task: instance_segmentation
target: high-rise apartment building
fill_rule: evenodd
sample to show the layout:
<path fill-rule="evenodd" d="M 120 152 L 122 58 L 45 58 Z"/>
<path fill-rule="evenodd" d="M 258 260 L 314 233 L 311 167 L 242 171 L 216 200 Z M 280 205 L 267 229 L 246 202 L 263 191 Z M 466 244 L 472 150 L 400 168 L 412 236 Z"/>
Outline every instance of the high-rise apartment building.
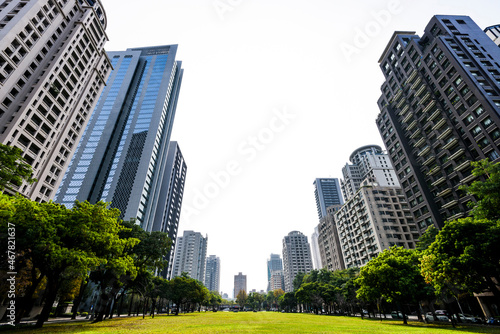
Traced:
<path fill-rule="evenodd" d="M 298 273 L 309 273 L 313 268 L 310 247 L 307 236 L 298 231 L 293 231 L 283 238 L 283 258 L 284 270 L 285 292 L 289 292 L 293 291 L 293 280 Z"/>
<path fill-rule="evenodd" d="M 201 233 L 192 231 L 184 231 L 182 237 L 178 237 L 175 252 L 174 262 L 171 277 L 181 276 L 183 272 L 188 273 L 189 277 L 199 280 L 200 282 L 204 282 L 204 278 L 205 270 L 208 236 L 203 237 Z"/>
<path fill-rule="evenodd" d="M 247 289 L 247 276 L 242 274 L 240 271 L 238 275 L 234 275 L 234 283 L 233 298 L 236 298 L 240 291 L 245 291 L 245 294 L 248 290 Z"/>
<path fill-rule="evenodd" d="M 101 1 L 80 0 L 76 1 L 60 0 L 9 0 L 0 4 L 0 103 L 0 143 L 22 148 L 25 160 L 33 167 L 34 176 L 38 181 L 30 185 L 24 184 L 14 190 L 33 200 L 44 202 L 52 199 L 90 117 L 111 69 L 110 61 L 103 48 L 107 40 L 105 31 L 107 23 L 105 13 Z"/>
<path fill-rule="evenodd" d="M 342 171 L 344 179 L 341 182 L 343 194 L 346 201 L 354 196 L 362 184 L 363 181 L 370 183 L 376 183 L 381 186 L 385 186 L 390 187 L 399 186 L 399 182 L 396 174 L 391 165 L 388 155 L 383 152 L 379 145 L 368 145 L 359 148 L 352 153 L 349 159 L 352 164 L 347 164 L 343 167 Z"/>
<path fill-rule="evenodd" d="M 278 285 L 283 286 L 280 288 L 284 290 L 283 264 L 282 260 L 279 254 L 271 254 L 269 260 L 268 258 L 267 262 L 268 284 L 267 291 L 271 291 L 275 290 L 274 286 Z M 279 280 L 283 281 L 280 283 L 276 282 Z M 280 275 L 281 272 L 281 275 L 278 279 L 277 275 Z M 274 276 L 274 281 L 272 280 Z"/>
<path fill-rule="evenodd" d="M 219 288 L 220 286 L 220 258 L 215 255 L 210 255 L 206 260 L 204 285 L 208 288 L 209 291 L 216 292 L 220 292 Z"/>
<path fill-rule="evenodd" d="M 341 246 L 334 214 L 341 208 L 340 204 L 335 206 L 331 206 L 327 208 L 327 215 L 321 219 L 318 227 L 318 247 L 323 268 L 325 268 L 332 271 L 345 269 L 345 266 L 342 254 L 342 250 Z"/>
<path fill-rule="evenodd" d="M 318 218 L 320 219 L 325 216 L 326 216 L 328 207 L 334 205 L 342 205 L 343 201 L 339 181 L 337 178 L 316 178 L 313 184 L 315 188 L 314 192 L 318 213 Z"/>
<path fill-rule="evenodd" d="M 474 180 L 469 162 L 486 158 L 496 162 L 500 159 L 500 48 L 493 42 L 495 29 L 486 29 L 486 34 L 468 16 L 451 16 L 439 15 L 432 18 L 425 29 L 422 38 L 411 32 L 395 32 L 379 60 L 380 67 L 386 79 L 381 88 L 383 94 L 378 101 L 380 112 L 377 119 L 377 125 L 413 215 L 421 231 L 432 225 L 441 227 L 444 221 L 466 216 L 470 209 L 467 204 L 472 198 L 459 189 L 460 185 L 469 183 Z"/>

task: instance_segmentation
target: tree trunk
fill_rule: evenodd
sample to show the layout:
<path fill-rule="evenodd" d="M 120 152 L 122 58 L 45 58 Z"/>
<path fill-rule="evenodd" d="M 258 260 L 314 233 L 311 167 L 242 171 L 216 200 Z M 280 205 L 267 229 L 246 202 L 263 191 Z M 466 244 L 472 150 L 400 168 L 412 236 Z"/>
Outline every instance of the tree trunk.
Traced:
<path fill-rule="evenodd" d="M 36 278 L 36 270 L 37 269 L 33 268 L 32 273 L 32 283 L 25 293 L 21 300 L 20 307 L 16 309 L 16 315 L 15 324 L 19 324 L 21 320 L 24 315 L 29 315 L 33 306 L 35 301 L 33 298 L 33 296 L 38 286 L 42 280 L 46 275 L 40 275 L 40 277 Z"/>
<path fill-rule="evenodd" d="M 128 315 L 130 317 L 132 313 L 132 308 L 134 296 L 134 292 L 132 292 L 131 298 L 129 302 Z"/>
<path fill-rule="evenodd" d="M 78 312 L 78 309 L 83 298 L 83 295 L 85 290 L 88 285 L 88 281 L 87 283 L 83 278 L 80 286 L 80 290 L 78 295 L 75 299 L 73 303 L 72 311 L 72 315 L 71 319 L 73 320 L 76 319 L 76 316 Z"/>
<path fill-rule="evenodd" d="M 37 328 L 41 328 L 48 319 L 54 303 L 56 299 L 59 286 L 57 277 L 60 275 L 56 274 L 53 276 L 47 276 L 47 293 L 44 306 L 35 326 Z"/>

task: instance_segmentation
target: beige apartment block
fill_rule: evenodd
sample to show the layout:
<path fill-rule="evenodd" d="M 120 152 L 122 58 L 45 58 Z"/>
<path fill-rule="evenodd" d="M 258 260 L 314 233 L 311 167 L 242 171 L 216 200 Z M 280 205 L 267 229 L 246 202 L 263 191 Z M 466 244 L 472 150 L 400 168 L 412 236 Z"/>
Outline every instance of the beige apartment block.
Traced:
<path fill-rule="evenodd" d="M 89 0 L 7 0 L 0 3 L 0 143 L 22 148 L 25 160 L 33 167 L 35 177 L 38 181 L 31 185 L 25 184 L 14 190 L 29 198 L 40 202 L 47 201 L 53 198 L 93 110 L 111 69 L 110 62 L 105 53 L 104 46 L 108 38 L 105 32 L 106 26 L 106 16 L 101 2 Z"/>

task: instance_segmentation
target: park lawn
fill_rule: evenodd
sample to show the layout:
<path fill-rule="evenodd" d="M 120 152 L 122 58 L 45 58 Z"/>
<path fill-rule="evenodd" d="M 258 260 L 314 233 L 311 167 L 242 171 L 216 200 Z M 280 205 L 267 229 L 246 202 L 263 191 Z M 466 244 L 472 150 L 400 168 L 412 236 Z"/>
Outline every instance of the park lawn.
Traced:
<path fill-rule="evenodd" d="M 176 316 L 157 315 L 154 319 L 149 317 L 127 317 L 115 318 L 94 324 L 87 322 L 74 322 L 54 324 L 48 324 L 39 330 L 24 329 L 7 332 L 22 333 L 83 333 L 87 334 L 108 333 L 139 334 L 156 333 L 194 333 L 198 334 L 221 333 L 381 333 L 385 334 L 410 333 L 420 333 L 424 334 L 441 333 L 500 333 L 500 328 L 494 328 L 483 326 L 462 326 L 454 329 L 449 325 L 427 325 L 416 322 L 411 322 L 407 325 L 403 325 L 401 321 L 360 319 L 355 317 L 323 316 L 308 314 L 265 312 L 208 312 L 206 313 L 193 313 Z"/>

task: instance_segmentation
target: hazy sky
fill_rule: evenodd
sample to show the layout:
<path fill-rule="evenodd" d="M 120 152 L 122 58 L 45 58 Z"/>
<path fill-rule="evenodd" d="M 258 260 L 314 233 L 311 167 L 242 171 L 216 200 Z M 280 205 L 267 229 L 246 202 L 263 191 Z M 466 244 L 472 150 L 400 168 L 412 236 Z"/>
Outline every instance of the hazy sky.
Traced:
<path fill-rule="evenodd" d="M 283 236 L 297 229 L 309 237 L 318 223 L 313 184 L 315 177 L 341 177 L 341 170 L 354 150 L 361 146 L 371 144 L 383 145 L 375 123 L 379 111 L 376 104 L 383 79 L 378 60 L 394 31 L 414 31 L 420 35 L 432 16 L 437 14 L 468 15 L 482 28 L 500 23 L 500 2 L 495 0 L 451 1 L 363 0 L 359 1 L 295 0 L 140 0 L 102 0 L 108 20 L 108 51 L 120 51 L 133 47 L 179 44 L 177 59 L 183 61 L 184 76 L 171 140 L 178 141 L 188 167 L 179 235 L 185 230 L 193 230 L 208 235 L 208 255 L 215 254 L 221 258 L 221 290 L 232 296 L 234 277 L 239 271 L 247 275 L 248 289 L 266 290 L 267 284 L 266 260 L 272 252 L 281 254 Z"/>

